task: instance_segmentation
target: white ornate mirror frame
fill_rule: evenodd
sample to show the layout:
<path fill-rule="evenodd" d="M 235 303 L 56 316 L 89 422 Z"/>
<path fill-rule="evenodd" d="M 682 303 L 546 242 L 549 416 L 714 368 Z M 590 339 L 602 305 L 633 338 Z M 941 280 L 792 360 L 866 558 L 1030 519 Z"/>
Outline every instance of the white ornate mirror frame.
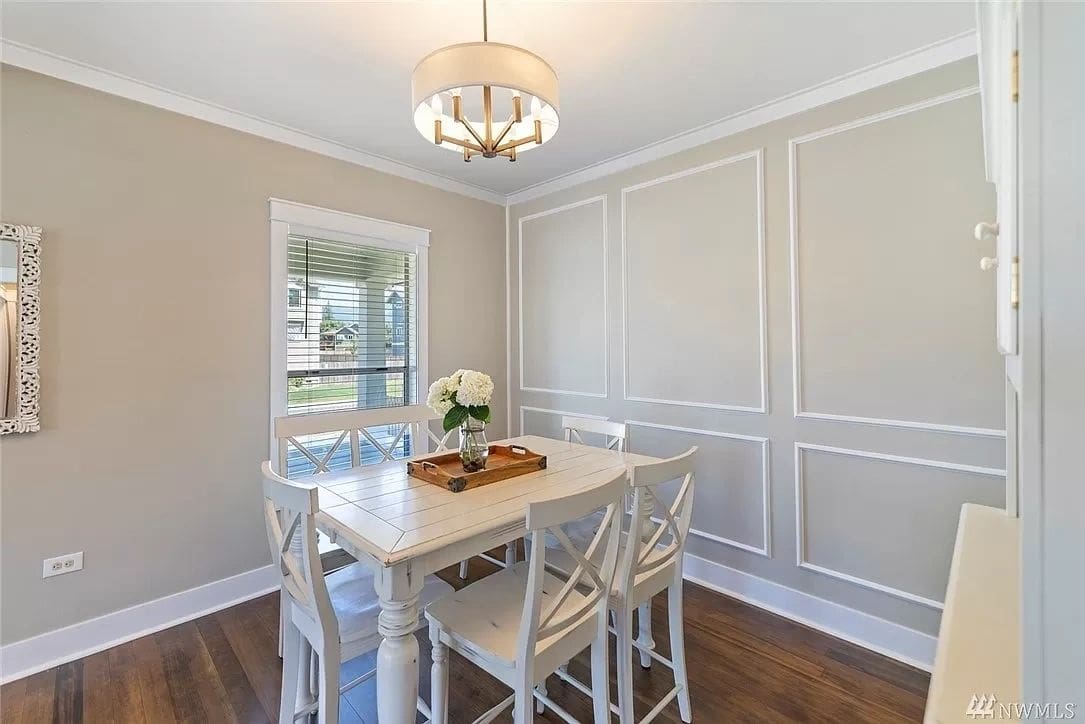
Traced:
<path fill-rule="evenodd" d="M 14 241 L 18 245 L 17 304 L 18 353 L 16 359 L 16 405 L 14 417 L 0 418 L 0 434 L 39 431 L 40 385 L 39 368 L 40 348 L 41 227 L 0 223 L 0 240 Z"/>

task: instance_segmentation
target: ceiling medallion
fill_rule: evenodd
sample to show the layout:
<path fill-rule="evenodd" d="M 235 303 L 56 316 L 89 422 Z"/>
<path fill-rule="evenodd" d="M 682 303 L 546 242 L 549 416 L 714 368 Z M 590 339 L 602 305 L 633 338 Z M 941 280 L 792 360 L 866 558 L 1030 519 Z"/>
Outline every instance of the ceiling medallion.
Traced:
<path fill-rule="evenodd" d="M 421 60 L 412 73 L 412 96 L 415 126 L 422 135 L 440 147 L 462 154 L 465 162 L 477 154 L 490 159 L 501 155 L 516 162 L 517 154 L 539 146 L 554 136 L 558 127 L 558 83 L 556 73 L 542 58 L 522 48 L 488 41 L 486 0 L 483 0 L 483 41 L 451 45 L 433 52 Z M 511 108 L 508 119 L 496 130 L 494 121 L 495 102 Z M 452 116 L 444 113 L 446 101 L 451 104 Z M 471 120 L 471 113 L 481 114 L 481 120 Z M 530 114 L 524 114 L 525 95 Z"/>

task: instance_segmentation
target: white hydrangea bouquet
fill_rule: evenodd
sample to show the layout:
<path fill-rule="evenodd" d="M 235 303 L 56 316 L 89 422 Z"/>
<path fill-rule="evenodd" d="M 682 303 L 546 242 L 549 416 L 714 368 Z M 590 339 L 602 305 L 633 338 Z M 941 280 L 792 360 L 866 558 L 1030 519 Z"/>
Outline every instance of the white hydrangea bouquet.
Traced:
<path fill-rule="evenodd" d="M 473 472 L 485 468 L 489 452 L 489 447 L 485 437 L 485 424 L 491 421 L 490 404 L 494 390 L 494 384 L 490 376 L 477 371 L 461 369 L 449 376 L 440 378 L 432 383 L 428 391 L 427 405 L 437 413 L 443 416 L 443 429 L 447 432 L 460 426 L 460 458 L 466 472 Z"/>
<path fill-rule="evenodd" d="M 426 404 L 437 413 L 443 415 L 443 428 L 447 432 L 463 424 L 469 418 L 487 424 L 491 419 L 490 404 L 494 390 L 494 384 L 489 375 L 477 371 L 460 369 L 451 375 L 437 379 L 430 386 Z"/>

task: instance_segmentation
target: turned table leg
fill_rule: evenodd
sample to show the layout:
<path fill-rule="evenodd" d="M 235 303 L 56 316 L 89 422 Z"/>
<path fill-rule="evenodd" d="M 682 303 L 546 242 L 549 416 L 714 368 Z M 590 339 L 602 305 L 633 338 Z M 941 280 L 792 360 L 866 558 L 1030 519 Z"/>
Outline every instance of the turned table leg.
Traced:
<path fill-rule="evenodd" d="M 418 597 L 422 583 L 421 576 L 416 584 L 408 571 L 394 569 L 383 569 L 375 582 L 381 605 L 377 628 L 383 638 L 377 653 L 377 700 L 378 718 L 381 724 L 410 724 L 416 720 L 419 668 L 419 648 L 414 633 L 419 618 Z"/>

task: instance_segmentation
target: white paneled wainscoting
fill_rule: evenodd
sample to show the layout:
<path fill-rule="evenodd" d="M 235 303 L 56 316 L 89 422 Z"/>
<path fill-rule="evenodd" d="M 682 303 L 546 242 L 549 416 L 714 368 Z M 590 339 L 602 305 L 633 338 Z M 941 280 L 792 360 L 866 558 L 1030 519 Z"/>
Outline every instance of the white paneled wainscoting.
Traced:
<path fill-rule="evenodd" d="M 698 490 L 685 569 L 688 578 L 920 667 L 931 667 L 959 512 L 964 503 L 1005 505 L 1005 428 L 1001 364 L 993 337 L 993 280 L 976 269 L 972 225 L 993 213 L 993 192 L 985 180 L 976 67 L 967 59 L 508 208 L 509 366 L 521 375 L 508 394 L 521 433 L 558 437 L 561 414 L 584 415 L 628 423 L 630 451 L 662 457 L 699 446 Z"/>

